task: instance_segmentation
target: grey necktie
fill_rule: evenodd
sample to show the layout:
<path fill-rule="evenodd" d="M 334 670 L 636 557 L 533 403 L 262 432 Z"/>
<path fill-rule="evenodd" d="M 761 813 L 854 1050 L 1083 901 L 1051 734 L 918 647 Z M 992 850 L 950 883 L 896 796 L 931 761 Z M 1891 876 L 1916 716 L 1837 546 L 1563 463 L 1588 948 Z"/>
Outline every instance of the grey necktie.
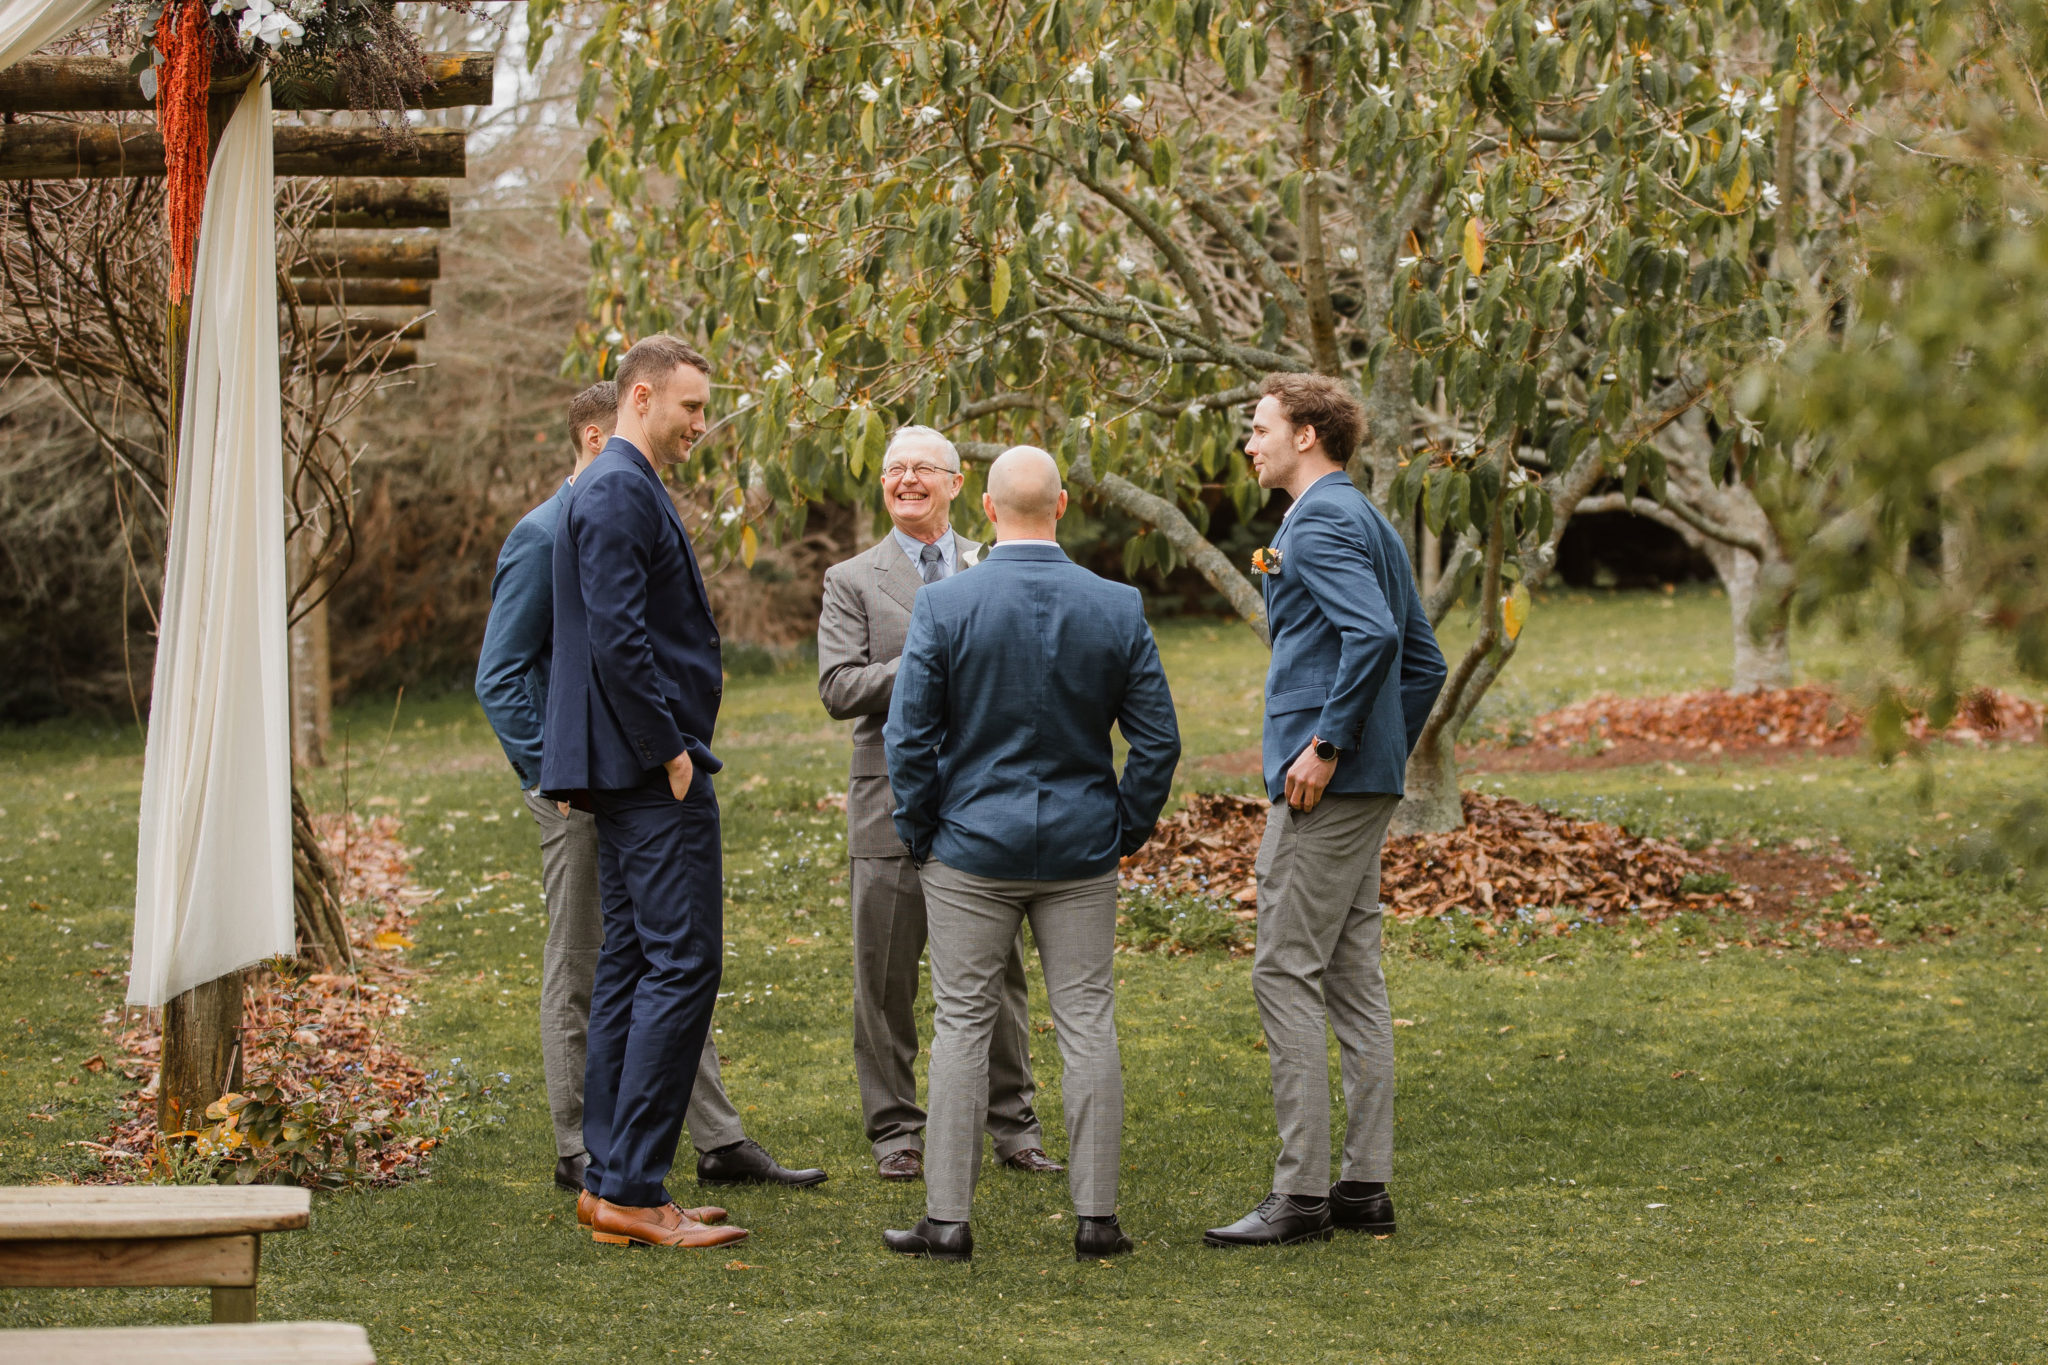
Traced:
<path fill-rule="evenodd" d="M 919 557 L 919 572 L 924 583 L 929 584 L 939 581 L 943 576 L 943 568 L 942 553 L 937 545 L 928 543 L 922 547 Z"/>

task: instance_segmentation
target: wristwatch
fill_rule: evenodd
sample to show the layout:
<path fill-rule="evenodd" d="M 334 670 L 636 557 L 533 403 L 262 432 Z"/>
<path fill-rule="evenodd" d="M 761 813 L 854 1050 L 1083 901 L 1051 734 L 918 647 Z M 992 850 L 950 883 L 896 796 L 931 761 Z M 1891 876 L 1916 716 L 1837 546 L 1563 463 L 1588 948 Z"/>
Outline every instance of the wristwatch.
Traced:
<path fill-rule="evenodd" d="M 1318 759 L 1325 762 L 1334 762 L 1338 757 L 1340 748 L 1330 741 L 1318 738 L 1314 741 L 1314 751 Z"/>

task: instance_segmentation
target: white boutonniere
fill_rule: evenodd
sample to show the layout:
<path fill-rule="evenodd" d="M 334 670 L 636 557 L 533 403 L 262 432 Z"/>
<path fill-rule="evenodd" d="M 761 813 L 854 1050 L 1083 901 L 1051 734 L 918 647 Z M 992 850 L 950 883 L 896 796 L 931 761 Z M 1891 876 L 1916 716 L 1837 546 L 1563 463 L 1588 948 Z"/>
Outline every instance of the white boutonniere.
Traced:
<path fill-rule="evenodd" d="M 973 567 L 978 563 L 980 556 L 980 550 L 973 548 L 963 548 L 960 553 L 960 559 L 963 569 Z"/>

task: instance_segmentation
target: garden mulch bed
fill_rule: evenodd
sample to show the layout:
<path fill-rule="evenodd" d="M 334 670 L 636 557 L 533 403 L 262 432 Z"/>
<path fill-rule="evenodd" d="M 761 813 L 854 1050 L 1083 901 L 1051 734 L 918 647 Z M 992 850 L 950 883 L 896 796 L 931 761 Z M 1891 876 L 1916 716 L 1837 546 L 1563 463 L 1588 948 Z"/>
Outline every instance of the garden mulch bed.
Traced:
<path fill-rule="evenodd" d="M 1717 689 L 1644 697 L 1597 696 L 1536 718 L 1524 726 L 1500 726 L 1464 747 L 1463 757 L 1475 768 L 1491 771 L 1550 771 L 1741 755 L 1745 759 L 1852 753 L 1862 744 L 1865 718 L 1829 687 L 1807 684 L 1776 690 L 1740 694 Z M 2045 709 L 2038 704 L 1993 688 L 1978 688 L 1966 695 L 1952 724 L 1937 732 L 1919 715 L 1907 725 L 1916 741 L 1934 739 L 1963 744 L 2040 741 Z"/>
<path fill-rule="evenodd" d="M 1689 910 L 1750 921 L 1752 941 L 1874 941 L 1867 916 L 1833 911 L 1833 920 L 1812 922 L 1820 903 L 1862 881 L 1842 850 L 1802 840 L 1783 850 L 1719 843 L 1695 853 L 1669 841 L 1637 836 L 1616 825 L 1567 817 L 1503 796 L 1468 791 L 1463 797 L 1466 824 L 1454 832 L 1389 838 L 1383 856 L 1382 896 L 1390 914 L 1403 921 L 1460 913 L 1499 927 L 1517 923 L 1563 931 L 1573 922 L 1656 922 Z M 1151 842 L 1121 865 L 1125 888 L 1198 895 L 1235 905 L 1239 918 L 1255 917 L 1256 885 L 1253 866 L 1269 803 L 1260 798 L 1199 793 L 1160 825 Z"/>
<path fill-rule="evenodd" d="M 316 829 L 341 882 L 340 896 L 349 913 L 355 972 L 312 974 L 291 991 L 267 968 L 252 972 L 244 1007 L 245 1084 L 276 1077 L 296 1100 L 319 1091 L 323 1110 L 331 1114 L 354 1113 L 381 1129 L 412 1107 L 435 1098 L 434 1079 L 392 1036 L 394 1020 L 408 1015 L 422 972 L 402 965 L 398 954 L 412 945 L 411 928 L 419 906 L 436 894 L 414 887 L 410 877 L 414 850 L 404 846 L 398 819 L 384 815 L 368 821 L 316 816 Z M 162 1034 L 154 1016 L 124 1027 L 117 1011 L 104 1021 L 116 1028 L 114 1066 L 130 1079 L 147 1082 L 121 1099 L 122 1115 L 105 1142 L 84 1144 L 100 1155 L 102 1184 L 145 1179 L 164 1159 L 154 1116 Z M 438 1140 L 428 1133 L 395 1136 L 362 1161 L 362 1178 L 373 1184 L 392 1184 L 414 1173 Z M 287 1066 L 262 1043 L 266 1037 L 289 1037 L 296 1046 Z"/>

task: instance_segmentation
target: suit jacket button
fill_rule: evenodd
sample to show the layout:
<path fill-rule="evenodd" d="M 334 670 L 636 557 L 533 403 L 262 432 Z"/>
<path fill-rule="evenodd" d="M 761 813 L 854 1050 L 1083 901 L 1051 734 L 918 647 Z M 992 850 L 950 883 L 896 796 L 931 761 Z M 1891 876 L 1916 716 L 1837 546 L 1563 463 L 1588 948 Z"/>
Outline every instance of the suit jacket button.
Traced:
<path fill-rule="evenodd" d="M 717 634 L 713 633 L 710 637 L 709 642 L 710 646 L 715 648 L 720 646 L 720 640 Z"/>

